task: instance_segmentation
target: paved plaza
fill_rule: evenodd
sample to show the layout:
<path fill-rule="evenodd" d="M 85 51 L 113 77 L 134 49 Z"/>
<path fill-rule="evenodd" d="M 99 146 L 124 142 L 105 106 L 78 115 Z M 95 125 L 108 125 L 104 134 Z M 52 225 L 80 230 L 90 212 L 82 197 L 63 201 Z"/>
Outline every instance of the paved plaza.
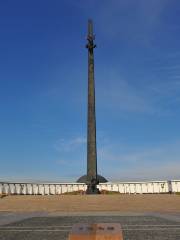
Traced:
<path fill-rule="evenodd" d="M 20 195 L 16 196 L 16 195 L 6 197 L 0 200 L 0 211 L 19 212 L 83 212 L 96 212 L 100 211 L 102 212 L 106 211 L 121 212 L 163 212 L 175 213 L 180 212 L 180 196 L 173 194 L 136 194 L 138 195 L 131 194 L 106 195 L 100 194 L 102 195 L 54 195 L 44 196 Z"/>
<path fill-rule="evenodd" d="M 164 215 L 149 214 L 147 215 L 130 214 L 118 215 L 118 213 L 114 214 L 108 213 L 101 214 L 100 216 L 94 214 L 89 216 L 84 213 L 82 215 L 64 216 L 55 216 L 43 213 L 38 213 L 34 214 L 22 214 L 1 213 L 0 216 L 1 220 L 3 218 L 7 220 L 6 224 L 1 221 L 0 230 L 0 239 L 3 240 L 68 240 L 68 236 L 73 224 L 78 223 L 97 223 L 101 222 L 106 223 L 106 222 L 113 223 L 121 223 L 122 228 L 123 230 L 124 240 L 180 240 L 180 216 Z M 14 223 L 15 217 L 20 219 Z"/>
<path fill-rule="evenodd" d="M 124 240 L 180 240 L 180 196 L 176 195 L 168 195 L 117 195 L 110 196 L 106 195 L 88 196 L 87 195 L 81 196 L 16 196 L 11 196 L 0 199 L 0 240 L 67 240 L 70 231 L 74 223 L 104 223 L 108 222 L 120 223 L 122 226 L 124 236 Z"/>

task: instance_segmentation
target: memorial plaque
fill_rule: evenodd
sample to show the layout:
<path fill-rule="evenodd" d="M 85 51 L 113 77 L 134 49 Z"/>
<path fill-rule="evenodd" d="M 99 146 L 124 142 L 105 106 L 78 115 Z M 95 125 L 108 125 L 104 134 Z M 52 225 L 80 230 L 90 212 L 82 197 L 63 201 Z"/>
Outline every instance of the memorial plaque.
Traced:
<path fill-rule="evenodd" d="M 95 224 L 75 224 L 72 228 L 71 232 L 69 236 L 69 240 L 123 240 L 123 236 L 121 226 L 119 223 L 99 223 Z"/>

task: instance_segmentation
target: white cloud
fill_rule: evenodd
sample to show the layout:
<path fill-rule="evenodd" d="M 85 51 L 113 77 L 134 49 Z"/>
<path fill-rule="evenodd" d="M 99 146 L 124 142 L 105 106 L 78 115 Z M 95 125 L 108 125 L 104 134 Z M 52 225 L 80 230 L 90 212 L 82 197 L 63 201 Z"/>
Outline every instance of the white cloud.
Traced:
<path fill-rule="evenodd" d="M 103 146 L 98 153 L 99 164 L 104 174 L 110 177 L 114 180 L 120 180 L 124 179 L 128 180 L 147 179 L 171 179 L 180 178 L 180 141 L 176 141 L 178 142 L 162 144 L 156 147 L 137 148 L 133 147 L 133 148 L 123 146 L 123 144 L 118 146 L 117 147 L 117 143 L 114 147 L 113 145 L 109 146 Z"/>
<path fill-rule="evenodd" d="M 101 72 L 101 74 L 97 76 L 99 84 L 102 82 L 101 79 L 102 78 L 104 82 L 103 86 L 97 84 L 97 107 L 105 107 L 107 110 L 112 109 L 118 114 L 118 112 L 142 113 L 153 115 L 157 113 L 161 112 L 161 106 L 157 104 L 156 100 L 160 98 L 155 96 L 156 93 L 152 85 L 146 85 L 142 84 L 139 86 L 131 83 L 133 81 L 128 81 L 122 78 L 121 74 L 116 70 L 109 67 L 108 71 L 105 70 Z"/>
<path fill-rule="evenodd" d="M 118 143 L 105 137 L 105 141 L 100 141 L 100 145 L 98 149 L 98 164 L 99 174 L 101 174 L 111 181 L 136 181 L 145 180 L 176 179 L 180 179 L 180 141 L 168 142 L 168 140 L 164 143 L 158 145 L 150 146 L 135 146 L 125 145 L 122 140 L 122 143 Z M 71 175 L 72 173 L 72 166 L 76 167 L 76 179 L 82 170 L 84 173 L 86 162 L 86 156 L 80 156 L 78 152 L 82 152 L 83 146 L 86 142 L 86 139 L 83 137 L 75 137 L 65 142 L 65 140 L 60 141 L 60 144 L 57 149 L 61 154 L 60 159 L 56 161 L 56 164 L 61 165 L 62 169 L 62 174 L 65 168 L 67 173 Z M 71 171 L 70 169 L 67 171 L 67 167 L 69 168 L 71 165 Z M 99 135 L 105 136 L 104 132 Z"/>
<path fill-rule="evenodd" d="M 103 160 L 106 160 L 111 159 L 111 161 L 115 161 L 116 163 L 121 162 L 119 163 L 128 162 L 132 163 L 151 162 L 168 162 L 170 161 L 175 162 L 180 160 L 180 141 L 175 141 L 177 142 L 169 143 L 159 144 L 159 146 L 149 147 L 139 147 L 133 146 L 133 147 L 122 145 L 124 144 L 117 144 L 117 143 L 113 145 L 113 143 L 109 146 L 104 145 L 100 150 L 100 155 Z"/>
<path fill-rule="evenodd" d="M 148 115 L 153 115 L 160 116 L 171 115 L 175 113 L 171 105 L 179 103 L 180 89 L 180 81 L 177 79 L 166 79 L 164 80 L 162 75 L 161 77 L 162 79 L 158 79 L 158 76 L 152 77 L 150 82 L 148 79 L 140 79 L 137 85 L 137 81 L 134 83 L 131 78 L 128 80 L 123 78 L 121 73 L 115 69 L 109 66 L 108 70 L 104 69 L 98 73 L 97 78 L 98 78 L 97 85 L 97 107 L 102 108 L 106 108 L 107 110 L 111 110 L 118 115 L 120 111 L 120 113 L 142 113 Z M 179 76 L 174 73 L 174 77 Z M 101 84 L 103 81 L 103 85 Z"/>
<path fill-rule="evenodd" d="M 153 38 L 153 34 L 161 23 L 161 19 L 164 12 L 167 8 L 169 1 L 167 0 L 153 0 L 149 1 L 139 0 L 110 0 L 96 1 L 90 0 L 92 1 L 76 1 L 75 5 L 80 11 L 88 16 L 91 11 L 91 15 L 96 23 L 96 28 L 98 28 L 98 32 L 103 34 L 106 38 L 119 38 L 128 40 L 133 41 L 148 42 Z"/>
<path fill-rule="evenodd" d="M 107 176 L 113 181 L 134 181 L 153 180 L 167 180 L 180 179 L 180 175 L 179 171 L 180 167 L 180 163 L 178 162 L 173 162 L 171 163 L 166 163 L 159 165 L 154 164 L 152 165 L 148 164 L 143 166 L 139 165 L 132 168 L 117 168 L 113 171 L 113 175 L 111 172 L 106 172 Z"/>
<path fill-rule="evenodd" d="M 86 138 L 84 137 L 74 137 L 70 139 L 64 139 L 62 138 L 57 141 L 54 145 L 54 147 L 57 151 L 62 152 L 71 152 L 76 150 L 82 147 L 86 142 Z"/>
<path fill-rule="evenodd" d="M 119 75 L 117 76 L 112 85 L 112 82 L 106 85 L 106 88 L 103 89 L 99 98 L 101 102 L 101 105 L 103 102 L 105 106 L 110 107 L 116 108 L 118 110 L 129 112 L 149 113 L 152 114 L 154 110 L 153 109 L 153 103 L 149 100 L 148 96 L 143 93 L 142 89 L 138 89 L 133 86 L 126 81 L 122 80 Z M 113 78 L 108 78 L 111 79 Z"/>

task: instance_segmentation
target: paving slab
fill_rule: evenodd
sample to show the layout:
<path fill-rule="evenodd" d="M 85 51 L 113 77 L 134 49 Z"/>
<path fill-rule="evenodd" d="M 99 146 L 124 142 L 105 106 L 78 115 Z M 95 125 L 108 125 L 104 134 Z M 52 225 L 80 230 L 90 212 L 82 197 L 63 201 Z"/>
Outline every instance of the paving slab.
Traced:
<path fill-rule="evenodd" d="M 155 216 L 155 214 L 149 215 L 129 215 L 130 213 L 127 215 L 113 215 L 89 216 L 82 215 L 84 216 L 48 216 L 48 214 L 45 216 L 30 216 L 26 215 L 27 219 L 22 219 L 18 221 L 0 226 L 0 239 L 3 240 L 55 240 L 67 240 L 68 236 L 73 224 L 80 223 L 120 223 L 123 231 L 124 240 L 180 240 L 180 221 L 172 221 L 172 215 L 167 216 Z M 180 217 L 177 214 L 177 220 Z M 0 219 L 2 216 L 0 213 Z"/>

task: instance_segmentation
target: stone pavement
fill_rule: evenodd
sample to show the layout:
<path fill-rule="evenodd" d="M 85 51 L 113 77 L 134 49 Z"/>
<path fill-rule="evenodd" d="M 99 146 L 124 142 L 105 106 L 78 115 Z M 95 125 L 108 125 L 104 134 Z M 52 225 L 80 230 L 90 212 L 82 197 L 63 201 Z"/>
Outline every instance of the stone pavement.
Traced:
<path fill-rule="evenodd" d="M 109 213 L 100 214 L 98 213 L 88 214 L 88 213 L 68 215 L 57 214 L 57 212 L 53 217 L 53 214 L 37 213 L 29 215 L 21 213 L 21 215 L 17 214 L 17 219 L 14 213 L 0 213 L 0 219 L 4 218 L 6 221 L 1 221 L 0 232 L 0 240 L 5 240 L 67 240 L 69 232 L 73 224 L 78 223 L 87 223 L 110 222 L 121 223 L 125 240 L 180 240 L 180 215 L 176 215 L 150 214 L 130 214 L 132 213 L 125 214 L 115 213 L 117 214 Z M 14 222 L 16 218 L 18 221 Z"/>

